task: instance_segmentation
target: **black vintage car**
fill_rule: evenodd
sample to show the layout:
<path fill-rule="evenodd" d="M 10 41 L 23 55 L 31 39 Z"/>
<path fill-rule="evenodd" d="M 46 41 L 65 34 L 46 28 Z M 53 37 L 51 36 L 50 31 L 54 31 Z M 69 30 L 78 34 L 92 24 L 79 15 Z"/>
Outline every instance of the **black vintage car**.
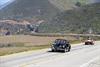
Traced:
<path fill-rule="evenodd" d="M 51 50 L 54 51 L 52 52 L 57 51 L 69 52 L 71 48 L 71 46 L 67 40 L 63 39 L 56 39 L 53 44 L 52 43 Z"/>

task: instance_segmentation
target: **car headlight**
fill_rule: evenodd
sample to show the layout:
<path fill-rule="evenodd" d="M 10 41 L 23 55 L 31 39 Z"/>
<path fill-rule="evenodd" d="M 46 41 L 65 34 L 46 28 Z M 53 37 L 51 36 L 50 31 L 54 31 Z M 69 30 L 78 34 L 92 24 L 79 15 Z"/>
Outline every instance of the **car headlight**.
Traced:
<path fill-rule="evenodd" d="M 54 47 L 54 44 L 52 44 L 51 47 Z"/>
<path fill-rule="evenodd" d="M 63 44 L 63 49 L 65 47 Z"/>

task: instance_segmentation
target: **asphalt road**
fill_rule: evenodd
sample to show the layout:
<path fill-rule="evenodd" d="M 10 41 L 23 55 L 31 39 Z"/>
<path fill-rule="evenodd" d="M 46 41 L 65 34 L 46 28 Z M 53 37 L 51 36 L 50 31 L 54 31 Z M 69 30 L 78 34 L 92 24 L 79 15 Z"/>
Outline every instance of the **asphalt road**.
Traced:
<path fill-rule="evenodd" d="M 98 41 L 94 43 L 96 44 L 94 45 L 83 45 L 82 43 L 80 44 L 75 44 L 78 46 L 73 46 L 70 52 L 65 53 L 57 52 L 50 52 L 50 49 L 45 49 L 37 51 L 33 51 L 21 53 L 11 55 L 7 56 L 4 56 L 0 57 L 0 67 L 86 67 L 88 63 L 91 63 L 89 62 L 96 60 L 94 59 L 100 58 L 100 41 Z"/>

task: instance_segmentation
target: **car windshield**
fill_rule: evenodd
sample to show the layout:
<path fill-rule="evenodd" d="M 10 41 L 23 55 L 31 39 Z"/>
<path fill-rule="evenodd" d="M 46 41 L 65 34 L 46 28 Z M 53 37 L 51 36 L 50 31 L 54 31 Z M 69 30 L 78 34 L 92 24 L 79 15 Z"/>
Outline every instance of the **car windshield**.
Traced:
<path fill-rule="evenodd" d="M 56 44 L 54 45 L 58 46 L 62 45 L 66 43 L 66 40 L 56 40 L 55 42 Z"/>

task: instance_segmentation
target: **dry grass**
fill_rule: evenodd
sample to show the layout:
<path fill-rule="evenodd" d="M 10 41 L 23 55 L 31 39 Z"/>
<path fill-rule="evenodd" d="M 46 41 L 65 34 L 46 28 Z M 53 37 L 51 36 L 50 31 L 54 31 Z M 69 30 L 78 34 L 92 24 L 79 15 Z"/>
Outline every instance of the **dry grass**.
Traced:
<path fill-rule="evenodd" d="M 59 38 L 63 38 L 69 40 L 75 40 L 75 38 L 73 37 L 45 37 L 37 36 L 23 35 L 16 35 L 14 36 L 0 36 L 0 43 L 25 43 L 27 45 L 42 45 L 50 43 L 56 39 Z"/>
<path fill-rule="evenodd" d="M 37 45 L 39 46 L 26 47 L 6 47 L 0 48 L 0 56 L 11 54 L 21 52 L 32 50 L 37 50 L 47 48 L 51 46 L 48 45 Z"/>
<path fill-rule="evenodd" d="M 34 50 L 46 48 L 50 47 L 49 43 L 50 44 L 51 43 L 56 39 L 61 38 L 69 40 L 75 40 L 75 38 L 73 37 L 42 37 L 44 36 L 40 37 L 42 36 L 37 36 L 23 35 L 15 35 L 13 36 L 0 36 L 0 45 L 4 44 L 4 46 L 2 47 L 0 47 L 0 56 L 10 54 L 21 52 L 30 50 Z M 10 44 L 10 46 L 7 45 Z"/>

